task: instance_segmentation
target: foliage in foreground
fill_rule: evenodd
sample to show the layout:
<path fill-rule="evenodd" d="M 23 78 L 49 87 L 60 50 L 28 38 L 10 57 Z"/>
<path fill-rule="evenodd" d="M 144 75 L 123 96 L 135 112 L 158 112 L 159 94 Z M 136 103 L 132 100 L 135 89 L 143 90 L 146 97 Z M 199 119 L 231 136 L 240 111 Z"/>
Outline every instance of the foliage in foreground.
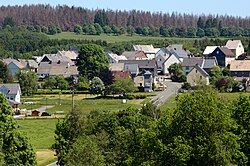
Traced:
<path fill-rule="evenodd" d="M 117 112 L 101 111 L 93 111 L 88 115 L 84 116 L 80 111 L 74 112 L 68 115 L 66 119 L 58 123 L 56 131 L 56 142 L 53 146 L 57 154 L 59 163 L 63 165 L 72 165 L 81 163 L 81 165 L 92 165 L 98 163 L 97 165 L 213 165 L 248 165 L 249 149 L 248 137 L 250 130 L 250 124 L 248 124 L 250 103 L 250 98 L 245 97 L 241 97 L 231 105 L 225 104 L 222 99 L 214 92 L 203 92 L 200 91 L 176 96 L 177 106 L 174 110 L 165 110 L 163 113 L 150 103 L 138 110 L 131 108 Z"/>
<path fill-rule="evenodd" d="M 17 130 L 17 125 L 13 118 L 12 110 L 11 109 L 9 105 L 4 96 L 0 94 L 0 147 L 0 164 L 3 165 L 35 165 L 36 163 L 36 159 L 34 150 L 29 142 L 29 140 L 21 133 Z"/>

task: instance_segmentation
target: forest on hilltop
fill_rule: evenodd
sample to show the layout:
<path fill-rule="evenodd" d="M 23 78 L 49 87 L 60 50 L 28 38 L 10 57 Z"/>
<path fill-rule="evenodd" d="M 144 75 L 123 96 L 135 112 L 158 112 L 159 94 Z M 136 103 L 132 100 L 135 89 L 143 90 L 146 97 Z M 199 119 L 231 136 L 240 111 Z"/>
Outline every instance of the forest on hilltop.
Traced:
<path fill-rule="evenodd" d="M 49 5 L 45 5 L 39 4 L 40 5 L 8 6 L 0 6 L 0 25 L 3 25 L 4 19 L 6 17 L 12 17 L 14 21 L 17 26 L 24 25 L 40 25 L 47 26 L 51 24 L 58 25 L 64 31 L 73 31 L 74 25 L 79 24 L 81 25 L 86 24 L 93 24 L 95 16 L 98 11 L 103 11 L 108 18 L 108 24 L 113 25 L 125 27 L 131 26 L 135 28 L 139 26 L 142 27 L 166 27 L 179 28 L 181 27 L 186 29 L 189 27 L 199 28 L 197 24 L 199 20 L 203 22 L 205 27 L 206 22 L 210 23 L 219 28 L 222 27 L 233 27 L 250 28 L 250 18 L 245 16 L 245 18 L 226 15 L 204 15 L 182 14 L 175 12 L 172 13 L 154 12 L 134 10 L 129 11 L 113 10 L 109 10 L 89 9 L 82 7 L 76 7 L 72 6 L 60 5 L 53 7 Z"/>

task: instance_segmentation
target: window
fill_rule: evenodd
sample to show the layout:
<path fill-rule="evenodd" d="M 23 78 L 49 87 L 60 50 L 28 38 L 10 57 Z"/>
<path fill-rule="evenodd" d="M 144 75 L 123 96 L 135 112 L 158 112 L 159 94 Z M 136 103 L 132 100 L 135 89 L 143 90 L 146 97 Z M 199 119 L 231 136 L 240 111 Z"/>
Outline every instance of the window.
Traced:
<path fill-rule="evenodd" d="M 216 54 L 219 54 L 219 51 L 217 51 Z"/>
<path fill-rule="evenodd" d="M 186 70 L 189 70 L 189 67 L 186 67 Z"/>
<path fill-rule="evenodd" d="M 197 74 L 197 69 L 196 72 Z"/>
<path fill-rule="evenodd" d="M 14 98 L 12 97 L 10 97 L 10 100 L 14 100 Z"/>
<path fill-rule="evenodd" d="M 200 76 L 200 79 L 202 79 L 202 76 Z"/>

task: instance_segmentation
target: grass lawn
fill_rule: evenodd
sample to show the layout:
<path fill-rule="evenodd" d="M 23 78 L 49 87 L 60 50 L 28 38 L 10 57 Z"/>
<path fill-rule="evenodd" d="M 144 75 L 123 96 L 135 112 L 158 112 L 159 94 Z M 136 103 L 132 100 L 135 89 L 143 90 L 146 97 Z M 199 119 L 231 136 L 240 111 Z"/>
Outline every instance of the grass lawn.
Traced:
<path fill-rule="evenodd" d="M 27 118 L 23 120 L 17 120 L 18 125 L 20 126 L 19 129 L 25 133 L 29 138 L 35 149 L 36 149 L 38 165 L 45 165 L 52 162 L 56 160 L 54 156 L 54 151 L 49 150 L 54 142 L 54 133 L 58 119 L 31 119 Z M 128 108 L 129 107 L 134 107 L 139 108 L 144 100 L 142 99 L 128 100 L 126 104 L 122 103 L 121 99 L 95 99 L 96 95 L 84 94 L 75 94 L 75 105 L 76 109 L 79 109 L 85 113 L 88 113 L 93 110 L 103 110 L 116 111 Z M 71 107 L 72 97 L 70 94 L 63 94 L 61 95 L 37 95 L 30 97 L 22 97 L 22 101 L 30 102 L 34 102 L 34 104 L 23 104 L 21 108 L 31 109 L 40 108 L 38 107 L 49 105 L 56 106 L 52 108 L 46 110 L 50 113 L 54 113 L 57 111 L 63 111 L 66 113 L 71 111 Z"/>
<path fill-rule="evenodd" d="M 49 149 L 40 149 L 36 151 L 37 159 L 37 165 L 40 166 L 44 166 L 54 162 L 57 160 L 56 156 L 54 156 L 55 152 Z"/>
<path fill-rule="evenodd" d="M 56 126 L 56 124 L 58 121 L 58 119 L 27 119 L 23 120 L 17 120 L 18 126 L 19 124 L 19 129 L 26 134 L 35 148 L 36 149 L 49 149 L 53 143 L 54 141 L 54 134 Z"/>
<path fill-rule="evenodd" d="M 76 94 L 74 98 L 75 102 L 75 108 L 85 112 L 87 113 L 93 110 L 104 110 L 115 111 L 125 109 L 129 107 L 134 107 L 139 108 L 143 102 L 143 99 L 140 99 L 128 100 L 126 104 L 122 103 L 121 99 L 95 99 L 96 95 L 84 94 Z M 57 111 L 63 111 L 66 113 L 70 111 L 71 111 L 72 105 L 72 96 L 69 94 L 65 94 L 61 95 L 37 95 L 30 97 L 23 97 L 21 101 L 25 101 L 34 102 L 34 104 L 23 104 L 20 108 L 25 108 L 29 110 L 31 109 L 35 109 L 44 106 L 55 106 L 52 108 L 50 108 L 46 110 L 48 112 L 52 114 L 56 112 Z"/>
<path fill-rule="evenodd" d="M 132 35 L 134 36 L 126 35 L 121 35 L 119 36 L 102 34 L 100 35 L 88 35 L 80 34 L 78 35 L 73 32 L 64 32 L 57 34 L 53 35 L 49 35 L 47 36 L 51 39 L 72 39 L 85 40 L 83 39 L 92 40 L 104 40 L 108 42 L 108 43 L 121 42 L 126 42 L 140 40 L 155 40 L 166 39 L 170 39 L 175 40 L 173 39 L 184 40 L 193 40 L 197 39 L 197 40 L 202 39 L 204 38 L 186 38 L 168 37 L 158 37 L 148 36 Z"/>
<path fill-rule="evenodd" d="M 50 150 L 51 147 L 54 142 L 54 134 L 56 126 L 58 119 L 28 119 L 30 120 L 24 119 L 26 120 L 17 120 L 18 126 L 19 124 L 19 129 L 26 134 L 26 136 L 30 139 L 31 143 L 35 149 L 37 157 L 37 164 L 41 166 L 43 166 L 53 162 L 56 161 L 56 157 L 54 155 L 54 151 Z"/>
<path fill-rule="evenodd" d="M 168 109 L 174 109 L 176 107 L 176 103 L 175 98 L 177 96 L 174 96 L 172 97 L 166 102 L 162 105 L 160 107 L 161 112 L 162 111 L 166 111 Z"/>

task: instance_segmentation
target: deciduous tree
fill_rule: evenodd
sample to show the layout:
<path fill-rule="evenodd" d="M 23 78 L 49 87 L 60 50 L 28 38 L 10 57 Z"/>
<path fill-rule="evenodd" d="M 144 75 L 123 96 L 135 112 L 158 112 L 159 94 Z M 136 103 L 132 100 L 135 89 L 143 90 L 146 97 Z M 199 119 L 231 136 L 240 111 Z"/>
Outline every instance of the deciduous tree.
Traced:
<path fill-rule="evenodd" d="M 18 127 L 16 123 L 13 118 L 13 114 L 11 108 L 4 95 L 0 94 L 0 141 L 1 139 L 0 144 L 1 160 L 4 166 L 5 165 L 36 165 L 36 157 L 35 152 L 32 146 L 29 142 L 29 141 L 24 134 L 19 131 L 18 132 Z"/>
<path fill-rule="evenodd" d="M 108 59 L 103 50 L 100 46 L 93 44 L 84 44 L 80 49 L 76 64 L 78 67 L 79 72 L 81 76 L 86 77 L 89 79 L 91 79 L 96 76 L 99 76 L 100 72 L 101 69 L 107 67 L 109 63 Z"/>
<path fill-rule="evenodd" d="M 25 70 L 21 70 L 16 73 L 16 75 L 17 79 L 20 85 L 22 92 L 23 95 L 32 95 L 37 91 L 37 87 L 38 77 L 36 73 L 32 71 Z"/>

